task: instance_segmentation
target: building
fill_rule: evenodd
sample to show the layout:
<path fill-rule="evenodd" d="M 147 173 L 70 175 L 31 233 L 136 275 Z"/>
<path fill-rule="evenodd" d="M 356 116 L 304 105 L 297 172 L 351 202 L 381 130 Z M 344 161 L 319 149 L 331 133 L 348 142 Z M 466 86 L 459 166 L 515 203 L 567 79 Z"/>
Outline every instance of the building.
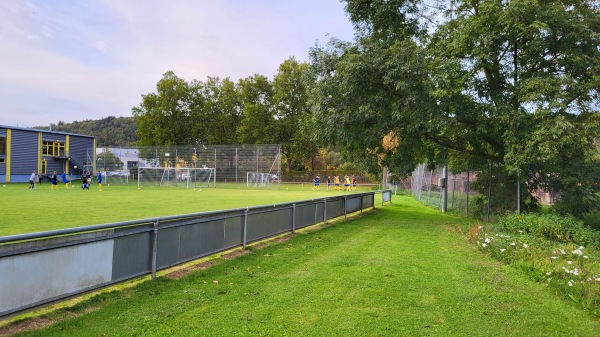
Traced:
<path fill-rule="evenodd" d="M 45 177 L 55 171 L 59 173 L 66 172 L 70 175 L 71 179 L 78 179 L 84 170 L 94 171 L 95 163 L 96 138 L 92 136 L 72 134 L 67 133 L 7 126 L 0 125 L 0 183 L 21 182 L 28 182 L 32 172 L 36 171 Z"/>

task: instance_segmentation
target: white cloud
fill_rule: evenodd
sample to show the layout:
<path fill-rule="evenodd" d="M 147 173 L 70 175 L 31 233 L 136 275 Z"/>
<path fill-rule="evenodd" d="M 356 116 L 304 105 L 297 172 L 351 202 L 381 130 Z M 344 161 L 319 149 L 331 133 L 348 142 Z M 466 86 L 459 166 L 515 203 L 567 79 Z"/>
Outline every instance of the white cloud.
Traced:
<path fill-rule="evenodd" d="M 141 95 L 155 90 L 156 83 L 166 71 L 172 70 L 178 76 L 187 80 L 204 80 L 209 76 L 236 80 L 258 73 L 272 78 L 281 63 L 292 55 L 298 60 L 307 60 L 309 48 L 318 40 L 324 44 L 328 35 L 348 40 L 353 36 L 351 26 L 343 13 L 343 5 L 336 0 L 294 0 L 278 1 L 256 0 L 210 0 L 139 1 L 111 0 L 89 2 L 57 1 L 50 5 L 41 0 L 25 2 L 5 2 L 0 5 L 0 43 L 3 51 L 0 57 L 0 125 L 38 126 L 53 122 L 103 118 L 109 116 L 131 116 L 131 107 L 140 104 Z"/>

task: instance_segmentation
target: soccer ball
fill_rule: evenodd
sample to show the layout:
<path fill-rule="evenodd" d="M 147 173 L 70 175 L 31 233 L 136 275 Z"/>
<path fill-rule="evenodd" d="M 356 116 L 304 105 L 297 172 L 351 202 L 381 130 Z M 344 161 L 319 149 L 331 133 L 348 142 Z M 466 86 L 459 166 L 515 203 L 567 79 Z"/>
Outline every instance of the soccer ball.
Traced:
<path fill-rule="evenodd" d="M 142 189 L 140 188 L 142 187 L 138 187 L 138 190 Z"/>

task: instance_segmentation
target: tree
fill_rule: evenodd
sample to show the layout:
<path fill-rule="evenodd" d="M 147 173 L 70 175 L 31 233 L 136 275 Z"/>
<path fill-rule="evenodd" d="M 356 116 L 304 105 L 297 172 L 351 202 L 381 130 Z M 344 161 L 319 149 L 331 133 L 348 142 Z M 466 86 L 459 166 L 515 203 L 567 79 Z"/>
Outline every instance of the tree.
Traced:
<path fill-rule="evenodd" d="M 179 78 L 171 71 L 163 74 L 163 78 L 157 83 L 157 93 L 153 93 L 142 95 L 142 102 L 139 106 L 132 109 L 133 114 L 136 118 L 137 132 L 139 139 L 138 145 L 144 146 L 161 145 L 173 145 L 190 144 L 193 140 L 190 130 L 189 124 L 191 111 L 190 112 L 189 89 L 188 85 L 184 80 Z"/>
<path fill-rule="evenodd" d="M 121 160 L 106 147 L 102 152 L 97 154 L 96 159 L 97 166 L 98 170 L 108 171 L 119 170 L 123 169 L 123 164 Z"/>
<path fill-rule="evenodd" d="M 243 106 L 243 117 L 236 132 L 239 143 L 246 144 L 271 144 L 276 143 L 275 124 L 273 101 L 273 90 L 272 83 L 264 76 L 258 74 L 248 78 L 240 80 L 238 85 Z"/>
<path fill-rule="evenodd" d="M 306 117 L 309 113 L 306 79 L 309 65 L 306 63 L 300 63 L 292 57 L 283 62 L 279 67 L 278 71 L 274 78 L 273 85 L 273 100 L 274 110 L 276 142 L 282 145 L 282 154 L 286 157 L 287 170 L 290 170 L 294 160 L 300 164 L 306 159 L 316 155 L 318 148 L 305 134 L 301 132 L 301 120 Z"/>
<path fill-rule="evenodd" d="M 538 187 L 560 194 L 562 200 L 557 209 L 577 214 L 588 212 L 593 208 L 600 188 L 597 159 L 592 155 L 594 139 L 598 133 L 598 99 L 600 84 L 600 13 L 592 1 L 578 0 L 567 2 L 552 0 L 541 3 L 527 0 L 499 1 L 491 0 L 455 1 L 444 22 L 427 30 L 419 16 L 426 8 L 413 1 L 346 0 L 346 8 L 360 33 L 354 44 L 332 40 L 328 47 L 316 47 L 311 52 L 315 119 L 326 124 L 321 141 L 335 141 L 352 152 L 378 156 L 386 166 L 406 173 L 419 162 L 449 164 L 456 170 L 469 167 L 483 170 L 493 164 L 514 187 L 518 177 L 530 191 Z M 393 151 L 381 145 L 383 137 L 391 132 L 395 135 L 398 147 Z"/>

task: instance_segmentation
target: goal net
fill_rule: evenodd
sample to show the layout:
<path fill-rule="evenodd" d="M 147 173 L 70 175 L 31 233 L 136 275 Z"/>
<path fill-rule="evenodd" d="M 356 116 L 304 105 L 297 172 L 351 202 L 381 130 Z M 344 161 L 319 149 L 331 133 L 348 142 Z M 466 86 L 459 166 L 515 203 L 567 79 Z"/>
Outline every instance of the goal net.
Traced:
<path fill-rule="evenodd" d="M 216 187 L 215 178 L 215 168 L 210 168 L 206 167 L 200 168 L 173 168 L 151 167 L 138 167 L 138 187 L 145 186 L 168 186 L 190 188 Z"/>
<path fill-rule="evenodd" d="M 270 187 L 272 182 L 276 177 L 277 176 L 270 173 L 251 172 L 247 172 L 246 183 L 247 181 L 247 187 Z"/>

